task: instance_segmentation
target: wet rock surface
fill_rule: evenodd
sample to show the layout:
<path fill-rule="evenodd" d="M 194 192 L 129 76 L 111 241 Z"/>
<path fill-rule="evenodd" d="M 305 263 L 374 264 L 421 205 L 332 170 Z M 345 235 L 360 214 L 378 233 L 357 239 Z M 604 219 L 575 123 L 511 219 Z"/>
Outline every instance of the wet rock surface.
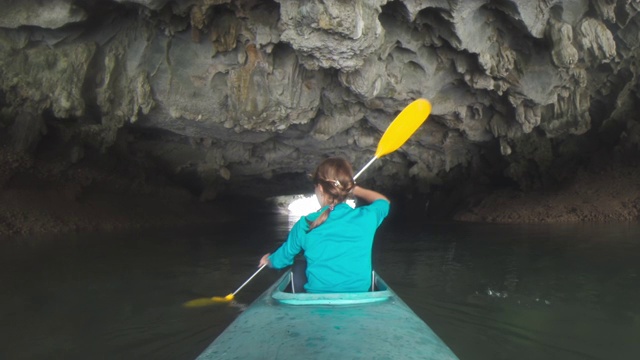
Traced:
<path fill-rule="evenodd" d="M 594 173 L 581 172 L 572 182 L 560 188 L 554 190 L 530 192 L 526 193 L 513 190 L 501 190 L 484 197 L 475 204 L 457 213 L 453 218 L 459 221 L 503 223 L 571 223 L 583 222 L 598 223 L 613 223 L 636 222 L 640 219 L 640 170 L 635 167 L 629 168 L 621 167 L 606 172 Z"/>

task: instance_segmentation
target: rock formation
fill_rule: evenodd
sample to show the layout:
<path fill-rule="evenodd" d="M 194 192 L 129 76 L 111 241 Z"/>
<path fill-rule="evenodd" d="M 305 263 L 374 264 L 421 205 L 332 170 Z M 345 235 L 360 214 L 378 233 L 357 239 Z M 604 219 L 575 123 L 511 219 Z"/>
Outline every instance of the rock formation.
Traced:
<path fill-rule="evenodd" d="M 401 150 L 376 163 L 363 178 L 378 186 L 425 194 L 445 185 L 459 186 L 463 184 L 512 185 L 522 190 L 543 189 L 569 179 L 597 153 L 622 161 L 639 154 L 640 128 L 638 121 L 640 1 L 634 0 L 205 0 L 54 0 L 3 0 L 0 7 L 0 185 L 9 186 L 18 174 L 30 173 L 43 178 L 76 182 L 81 187 L 98 180 L 111 181 L 108 172 L 117 170 L 120 182 L 148 183 L 159 177 L 185 187 L 202 199 L 212 199 L 224 193 L 262 195 L 294 193 L 306 190 L 305 176 L 324 155 L 340 155 L 349 158 L 356 168 L 365 164 L 373 154 L 379 136 L 402 108 L 415 98 L 428 98 L 434 106 L 429 120 Z M 95 165 L 107 158 L 119 166 Z M 101 171 L 77 171 L 97 167 Z"/>

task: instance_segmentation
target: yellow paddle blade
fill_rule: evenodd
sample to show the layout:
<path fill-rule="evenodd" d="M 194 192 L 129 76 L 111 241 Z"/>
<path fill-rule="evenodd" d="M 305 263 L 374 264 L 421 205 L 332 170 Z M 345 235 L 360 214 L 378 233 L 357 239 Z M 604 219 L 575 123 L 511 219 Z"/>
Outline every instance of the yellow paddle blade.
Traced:
<path fill-rule="evenodd" d="M 231 302 L 234 298 L 234 294 L 230 294 L 224 297 L 217 297 L 217 296 L 206 298 L 200 298 L 188 301 L 183 304 L 184 307 L 190 308 L 207 306 L 215 304 L 226 303 Z"/>
<path fill-rule="evenodd" d="M 234 299 L 234 295 L 233 294 L 229 294 L 224 297 L 212 297 L 212 300 L 218 302 L 229 302 L 233 300 Z"/>
<path fill-rule="evenodd" d="M 417 99 L 410 104 L 394 119 L 380 139 L 375 155 L 376 159 L 393 152 L 402 146 L 425 121 L 431 112 L 431 103 L 425 99 Z"/>

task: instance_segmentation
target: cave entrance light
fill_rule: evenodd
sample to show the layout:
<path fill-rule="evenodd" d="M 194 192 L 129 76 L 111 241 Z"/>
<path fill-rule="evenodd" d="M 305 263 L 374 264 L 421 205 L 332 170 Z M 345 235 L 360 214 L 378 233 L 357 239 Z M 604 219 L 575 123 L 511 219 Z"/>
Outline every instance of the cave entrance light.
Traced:
<path fill-rule="evenodd" d="M 294 197 L 294 198 L 288 206 L 289 215 L 294 216 L 303 216 L 316 211 L 320 209 L 320 205 L 315 195 L 306 195 L 302 194 Z M 355 200 L 349 199 L 346 203 L 353 208 L 355 208 Z"/>
<path fill-rule="evenodd" d="M 289 228 L 291 228 L 300 217 L 316 211 L 320 209 L 320 205 L 315 195 L 302 194 L 293 196 L 291 201 L 287 207 L 289 219 Z M 350 199 L 345 202 L 354 209 L 356 204 L 354 199 Z"/>

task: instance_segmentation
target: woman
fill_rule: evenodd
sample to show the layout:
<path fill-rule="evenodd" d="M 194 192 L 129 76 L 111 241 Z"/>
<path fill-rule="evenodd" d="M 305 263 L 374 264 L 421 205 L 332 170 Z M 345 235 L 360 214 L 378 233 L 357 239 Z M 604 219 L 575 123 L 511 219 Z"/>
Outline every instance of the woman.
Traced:
<path fill-rule="evenodd" d="M 260 261 L 260 266 L 266 264 L 274 268 L 281 269 L 292 264 L 295 256 L 304 250 L 304 256 L 307 262 L 305 291 L 312 293 L 345 292 L 364 292 L 370 290 L 372 269 L 371 260 L 372 245 L 376 230 L 388 213 L 390 204 L 388 199 L 383 194 L 354 185 L 353 170 L 349 162 L 341 158 L 330 158 L 323 161 L 317 168 L 312 177 L 315 187 L 315 194 L 322 207 L 319 211 L 303 217 L 293 226 L 285 243 L 275 253 L 264 255 Z M 344 202 L 350 194 L 369 204 L 353 209 Z"/>

